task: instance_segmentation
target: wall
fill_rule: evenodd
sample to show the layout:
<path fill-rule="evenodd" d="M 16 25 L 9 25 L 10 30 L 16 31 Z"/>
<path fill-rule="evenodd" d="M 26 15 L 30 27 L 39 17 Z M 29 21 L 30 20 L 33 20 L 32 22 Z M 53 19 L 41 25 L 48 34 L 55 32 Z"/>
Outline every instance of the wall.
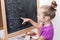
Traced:
<path fill-rule="evenodd" d="M 56 16 L 54 20 L 53 21 L 55 28 L 54 26 L 55 30 L 54 40 L 60 40 L 60 22 L 59 24 L 60 20 L 60 0 L 56 0 L 57 4 L 58 4 L 57 9 Z"/>

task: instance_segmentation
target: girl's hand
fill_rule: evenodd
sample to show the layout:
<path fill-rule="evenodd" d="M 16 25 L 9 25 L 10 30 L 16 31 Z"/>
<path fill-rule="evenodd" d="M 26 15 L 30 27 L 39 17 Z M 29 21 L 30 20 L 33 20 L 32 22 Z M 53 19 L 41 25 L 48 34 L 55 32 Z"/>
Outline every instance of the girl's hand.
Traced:
<path fill-rule="evenodd" d="M 19 17 L 23 20 L 22 24 L 26 23 L 24 22 L 29 22 L 31 20 L 29 18 L 25 18 Z"/>

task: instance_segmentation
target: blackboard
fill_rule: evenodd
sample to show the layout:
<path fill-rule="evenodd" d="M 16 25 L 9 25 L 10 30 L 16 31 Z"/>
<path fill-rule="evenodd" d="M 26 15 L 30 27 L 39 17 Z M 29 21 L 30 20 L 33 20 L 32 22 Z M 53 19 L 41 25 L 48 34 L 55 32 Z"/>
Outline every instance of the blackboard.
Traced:
<path fill-rule="evenodd" d="M 22 21 L 24 21 L 20 19 L 20 17 L 29 18 L 30 18 L 36 22 L 37 22 L 37 0 L 6 0 L 4 1 L 5 3 L 5 7 L 6 13 L 6 17 L 7 21 L 6 19 L 7 23 L 7 30 L 9 34 L 17 31 L 22 30 L 24 29 L 32 26 L 30 23 L 26 23 L 25 25 L 22 25 Z"/>

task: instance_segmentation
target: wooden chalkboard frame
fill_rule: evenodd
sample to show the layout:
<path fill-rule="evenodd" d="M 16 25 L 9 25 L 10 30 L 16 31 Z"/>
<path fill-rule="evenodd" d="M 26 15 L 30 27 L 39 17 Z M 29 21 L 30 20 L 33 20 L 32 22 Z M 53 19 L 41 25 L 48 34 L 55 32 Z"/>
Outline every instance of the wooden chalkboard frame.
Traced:
<path fill-rule="evenodd" d="M 4 40 L 8 40 L 8 38 L 10 38 L 20 34 L 19 35 L 23 33 L 25 33 L 31 30 L 31 29 L 33 29 L 34 27 L 26 28 L 26 29 L 22 30 L 10 34 L 8 34 L 8 32 L 7 32 L 7 21 L 6 20 L 5 4 L 4 4 L 4 0 L 1 0 L 1 11 L 2 11 L 3 30 L 4 30 L 5 37 Z M 39 0 L 37 0 L 37 12 L 39 7 L 38 5 L 39 5 Z M 27 31 L 27 30 L 29 30 Z M 37 19 L 38 19 L 38 18 Z"/>

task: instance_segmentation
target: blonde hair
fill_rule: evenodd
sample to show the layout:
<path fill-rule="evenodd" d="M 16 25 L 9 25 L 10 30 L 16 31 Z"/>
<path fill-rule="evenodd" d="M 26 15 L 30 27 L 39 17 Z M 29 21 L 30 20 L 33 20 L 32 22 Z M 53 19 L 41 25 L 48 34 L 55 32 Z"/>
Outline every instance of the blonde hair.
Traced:
<path fill-rule="evenodd" d="M 55 17 L 56 13 L 55 14 L 56 10 L 55 7 L 56 9 L 57 5 L 56 1 L 53 1 L 50 6 L 48 5 L 41 6 L 40 8 L 44 9 L 46 11 L 43 12 L 44 16 L 50 16 L 51 20 L 52 19 Z"/>

